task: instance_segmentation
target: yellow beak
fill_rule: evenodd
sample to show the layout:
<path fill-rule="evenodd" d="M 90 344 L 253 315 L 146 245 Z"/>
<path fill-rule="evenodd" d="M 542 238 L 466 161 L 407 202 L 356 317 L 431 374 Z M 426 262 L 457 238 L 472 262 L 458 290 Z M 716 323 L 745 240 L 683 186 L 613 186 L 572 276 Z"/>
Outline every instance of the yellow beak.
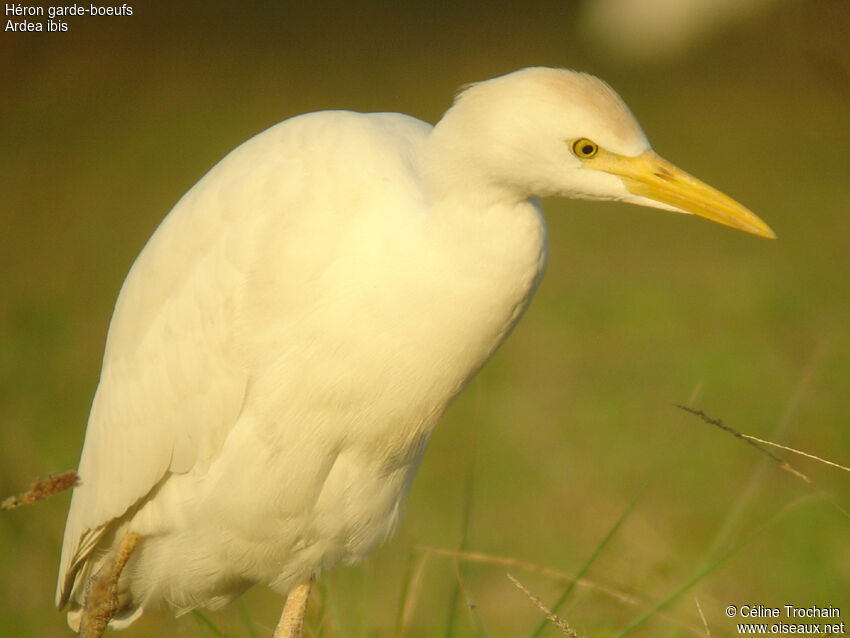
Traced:
<path fill-rule="evenodd" d="M 748 209 L 727 196 L 678 168 L 650 150 L 633 157 L 622 156 L 599 149 L 598 155 L 586 161 L 586 167 L 606 172 L 620 177 L 628 190 L 632 193 L 672 207 L 681 212 L 690 213 L 718 223 L 766 238 L 776 238 L 770 227 Z"/>

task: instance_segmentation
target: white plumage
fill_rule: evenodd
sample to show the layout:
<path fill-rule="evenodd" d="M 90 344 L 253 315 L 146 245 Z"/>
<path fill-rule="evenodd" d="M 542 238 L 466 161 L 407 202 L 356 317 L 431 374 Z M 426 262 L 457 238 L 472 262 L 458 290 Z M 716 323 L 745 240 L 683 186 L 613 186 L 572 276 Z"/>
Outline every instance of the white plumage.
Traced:
<path fill-rule="evenodd" d="M 100 382 L 95 396 L 65 532 L 56 602 L 70 602 L 69 621 L 78 624 L 87 581 L 128 530 L 142 536 L 118 582 L 119 606 L 111 625 L 123 627 L 162 599 L 179 611 L 224 604 L 254 583 L 267 583 L 284 594 L 340 561 L 355 562 L 386 540 L 397 524 L 403 502 L 435 424 L 447 406 L 504 339 L 528 305 L 546 263 L 546 228 L 534 194 L 621 200 L 698 214 L 768 237 L 771 232 L 755 215 L 652 155 L 643 132 L 615 93 L 599 79 L 568 71 L 534 67 L 466 88 L 435 128 L 406 115 L 323 111 L 290 119 L 250 139 L 225 157 L 177 203 L 140 254 L 123 285 L 109 330 Z M 589 158 L 574 144 L 592 139 Z"/>

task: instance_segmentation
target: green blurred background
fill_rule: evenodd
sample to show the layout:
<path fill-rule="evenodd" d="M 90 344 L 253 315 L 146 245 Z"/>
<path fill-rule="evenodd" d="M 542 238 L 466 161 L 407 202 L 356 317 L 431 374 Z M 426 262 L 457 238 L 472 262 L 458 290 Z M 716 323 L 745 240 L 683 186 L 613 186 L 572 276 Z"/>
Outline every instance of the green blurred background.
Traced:
<path fill-rule="evenodd" d="M 777 231 L 778 241 L 762 240 L 699 220 L 616 204 L 545 201 L 551 243 L 549 271 L 526 317 L 506 344 L 448 413 L 438 429 L 413 488 L 404 521 L 394 539 L 360 566 L 335 569 L 312 602 L 309 636 L 396 636 L 399 606 L 410 581 L 408 636 L 529 636 L 542 615 L 505 577 L 506 567 L 423 554 L 420 545 L 506 556 L 571 575 L 579 570 L 640 491 L 637 505 L 584 577 L 595 587 L 578 587 L 560 613 L 587 638 L 614 635 L 711 564 L 717 568 L 630 636 L 706 636 L 697 602 L 714 636 L 737 636 L 726 605 L 837 605 L 850 623 L 850 526 L 848 474 L 783 453 L 814 485 L 781 470 L 750 446 L 672 406 L 687 402 L 743 431 L 850 464 L 850 183 L 850 4 L 842 0 L 760 2 L 762 8 L 676 50 L 619 52 L 587 15 L 588 3 L 564 1 L 514 3 L 162 2 L 135 3 L 131 18 L 66 18 L 70 31 L 56 34 L 0 34 L 0 497 L 24 490 L 35 476 L 76 466 L 112 306 L 127 269 L 164 213 L 215 161 L 248 137 L 293 114 L 327 108 L 400 111 L 434 122 L 448 106 L 456 86 L 534 64 L 579 68 L 603 76 L 624 96 L 660 154 L 748 205 Z M 0 636 L 70 636 L 52 602 L 67 494 L 36 506 L 0 514 Z M 266 588 L 255 588 L 240 602 L 208 617 L 225 636 L 269 635 L 283 602 Z M 192 615 L 176 620 L 163 611 L 142 618 L 124 636 L 215 636 Z M 565 586 L 553 576 L 513 566 L 508 570 L 551 605 Z M 735 547 L 740 550 L 720 565 L 716 559 Z"/>

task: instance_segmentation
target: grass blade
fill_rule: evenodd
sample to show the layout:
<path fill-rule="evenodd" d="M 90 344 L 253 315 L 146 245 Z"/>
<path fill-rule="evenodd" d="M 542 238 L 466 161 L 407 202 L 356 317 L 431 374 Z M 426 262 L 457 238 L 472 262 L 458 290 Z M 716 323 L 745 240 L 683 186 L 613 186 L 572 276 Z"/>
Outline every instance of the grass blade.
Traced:
<path fill-rule="evenodd" d="M 194 610 L 191 612 L 199 627 L 205 630 L 205 633 L 209 632 L 211 634 L 223 638 L 224 635 L 211 620 L 198 610 Z"/>
<path fill-rule="evenodd" d="M 544 605 L 540 599 L 529 590 L 517 579 L 508 572 L 507 576 L 513 583 L 520 590 L 543 612 L 547 619 L 563 633 L 571 638 L 581 638 L 569 624 L 563 619 L 559 617 Z"/>
<path fill-rule="evenodd" d="M 476 399 L 475 412 L 472 420 L 471 443 L 468 449 L 472 450 L 472 456 L 469 467 L 464 500 L 463 517 L 460 543 L 458 548 L 458 552 L 465 552 L 466 547 L 474 493 L 474 481 L 478 444 L 478 430 L 479 416 L 483 401 L 480 381 L 476 386 Z M 462 582 L 462 563 L 455 561 L 456 577 L 450 600 L 446 629 L 444 637 L 449 638 L 453 637 L 456 615 L 456 610 Z"/>
<path fill-rule="evenodd" d="M 413 547 L 409 555 L 403 588 L 397 614 L 395 637 L 404 638 L 407 633 L 419 595 L 422 581 L 429 556 L 428 552 L 419 552 Z"/>
<path fill-rule="evenodd" d="M 789 512 L 804 502 L 811 501 L 811 497 L 792 503 L 781 510 L 777 514 L 761 525 L 735 545 L 712 562 L 700 569 L 688 580 L 681 586 L 667 597 L 637 617 L 614 638 L 622 638 L 645 623 L 648 619 L 666 608 L 695 586 L 700 581 L 719 567 L 745 546 L 775 524 Z"/>
<path fill-rule="evenodd" d="M 556 602 L 551 608 L 551 613 L 556 614 L 575 588 L 576 585 L 582 578 L 604 549 L 614 537 L 622 524 L 634 509 L 636 505 L 640 500 L 645 492 L 650 482 L 648 480 L 638 491 L 632 500 L 612 526 L 606 535 L 580 569 L 573 579 L 567 586 L 562 594 Z M 531 634 L 531 638 L 537 638 L 547 626 L 548 622 L 545 617 Z"/>
<path fill-rule="evenodd" d="M 241 615 L 243 619 L 250 638 L 259 638 L 259 634 L 258 634 L 249 610 L 244 598 L 240 596 L 239 599 L 239 607 Z"/>

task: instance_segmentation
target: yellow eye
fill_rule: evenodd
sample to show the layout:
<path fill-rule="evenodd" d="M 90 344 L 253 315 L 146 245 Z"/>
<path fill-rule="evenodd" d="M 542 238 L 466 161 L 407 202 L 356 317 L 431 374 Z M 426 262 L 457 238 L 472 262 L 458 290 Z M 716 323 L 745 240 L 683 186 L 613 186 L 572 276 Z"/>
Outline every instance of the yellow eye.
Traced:
<path fill-rule="evenodd" d="M 594 157 L 598 151 L 599 147 L 596 143 L 586 138 L 581 138 L 574 141 L 572 145 L 572 151 L 579 159 L 588 159 Z"/>

